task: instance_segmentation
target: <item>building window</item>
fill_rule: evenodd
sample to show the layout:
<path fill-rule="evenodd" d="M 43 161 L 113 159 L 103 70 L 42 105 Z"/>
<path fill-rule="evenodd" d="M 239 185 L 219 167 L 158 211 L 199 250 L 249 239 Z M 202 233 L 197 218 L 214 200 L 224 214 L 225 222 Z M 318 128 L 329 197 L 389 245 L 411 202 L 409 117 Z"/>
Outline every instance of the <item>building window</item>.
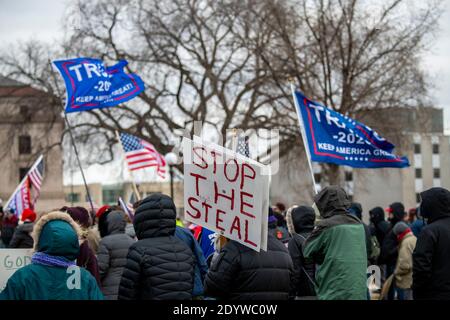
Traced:
<path fill-rule="evenodd" d="M 416 193 L 416 203 L 420 203 L 421 202 L 421 198 L 420 193 Z"/>
<path fill-rule="evenodd" d="M 110 205 L 117 204 L 118 200 L 119 197 L 123 197 L 123 193 L 121 189 L 107 189 L 102 191 L 103 199 L 103 203 Z"/>
<path fill-rule="evenodd" d="M 415 171 L 415 177 L 419 179 L 422 178 L 422 169 L 420 168 L 416 168 Z"/>
<path fill-rule="evenodd" d="M 321 183 L 321 174 L 319 173 L 314 173 L 314 177 L 315 181 L 317 184 Z"/>
<path fill-rule="evenodd" d="M 27 174 L 30 168 L 26 167 L 24 168 L 20 168 L 19 171 L 19 177 L 20 177 L 19 181 L 23 181 L 22 180 Z"/>
<path fill-rule="evenodd" d="M 20 114 L 23 118 L 28 118 L 30 113 L 29 110 L 28 106 L 24 105 L 21 105 L 19 110 Z"/>
<path fill-rule="evenodd" d="M 417 143 L 415 143 L 414 146 L 414 153 L 416 154 L 420 154 L 421 152 L 421 145 Z"/>
<path fill-rule="evenodd" d="M 434 168 L 433 171 L 433 176 L 435 179 L 439 179 L 440 177 L 440 169 L 438 168 Z"/>
<path fill-rule="evenodd" d="M 433 154 L 439 154 L 439 144 L 433 144 L 432 146 Z"/>
<path fill-rule="evenodd" d="M 31 137 L 28 135 L 22 135 L 24 136 L 19 136 L 19 154 L 30 154 L 31 152 Z"/>
<path fill-rule="evenodd" d="M 349 171 L 346 171 L 345 174 L 345 181 L 353 181 L 353 172 Z"/>
<path fill-rule="evenodd" d="M 66 202 L 71 202 L 71 203 L 75 202 L 79 202 L 80 200 L 80 194 L 78 193 L 70 193 L 66 195 Z"/>

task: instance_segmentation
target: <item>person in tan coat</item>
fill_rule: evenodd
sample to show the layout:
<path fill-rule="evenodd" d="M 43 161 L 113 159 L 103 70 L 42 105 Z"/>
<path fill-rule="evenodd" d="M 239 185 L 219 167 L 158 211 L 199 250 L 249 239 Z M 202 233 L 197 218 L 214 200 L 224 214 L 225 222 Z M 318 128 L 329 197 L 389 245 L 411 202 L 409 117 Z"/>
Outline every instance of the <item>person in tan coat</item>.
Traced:
<path fill-rule="evenodd" d="M 412 254 L 415 248 L 417 239 L 416 238 L 407 224 L 403 222 L 399 222 L 394 226 L 393 231 L 397 238 L 399 246 L 399 252 L 394 273 L 394 284 L 398 300 L 412 300 L 412 284 L 413 280 L 412 276 L 413 270 L 413 265 Z"/>

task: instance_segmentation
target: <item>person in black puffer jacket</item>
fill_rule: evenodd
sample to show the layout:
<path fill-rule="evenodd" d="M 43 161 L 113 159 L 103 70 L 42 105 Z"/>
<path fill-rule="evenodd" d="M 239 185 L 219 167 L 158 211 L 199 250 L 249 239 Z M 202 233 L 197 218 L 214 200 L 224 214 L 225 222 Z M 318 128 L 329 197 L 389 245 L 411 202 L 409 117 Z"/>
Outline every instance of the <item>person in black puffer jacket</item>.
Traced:
<path fill-rule="evenodd" d="M 315 215 L 314 209 L 309 206 L 299 206 L 288 209 L 286 217 L 287 225 L 292 236 L 288 244 L 288 249 L 292 259 L 294 268 L 294 290 L 293 295 L 302 299 L 310 299 L 316 295 L 314 287 L 315 281 L 315 263 L 305 263 L 302 247 L 305 241 L 314 229 Z"/>
<path fill-rule="evenodd" d="M 98 253 L 97 257 L 102 291 L 105 299 L 110 300 L 117 300 L 119 287 L 123 270 L 124 269 L 129 248 L 135 241 L 125 233 L 126 222 L 124 213 L 120 211 L 111 211 L 106 218 L 106 236 L 100 241 Z"/>
<path fill-rule="evenodd" d="M 422 230 L 417 240 L 417 244 L 413 253 L 413 292 L 414 300 L 450 300 L 450 256 L 449 252 L 450 244 L 450 191 L 443 188 L 433 188 L 421 193 L 420 215 L 427 219 L 427 224 Z"/>
<path fill-rule="evenodd" d="M 287 300 L 292 292 L 293 270 L 293 265 L 292 260 L 284 244 L 269 233 L 268 240 L 267 251 L 263 251 L 257 252 L 252 249 L 232 240 L 227 243 L 213 260 L 205 280 L 205 295 L 227 300 Z"/>
<path fill-rule="evenodd" d="M 175 237 L 176 219 L 176 209 L 173 200 L 167 195 L 157 193 L 149 196 L 142 201 L 136 210 L 133 223 L 138 241 L 131 246 L 128 253 L 126 265 L 122 275 L 119 290 L 119 300 L 149 299 L 156 300 L 186 300 L 192 298 L 194 279 L 194 258 L 191 249 L 181 240 Z"/>

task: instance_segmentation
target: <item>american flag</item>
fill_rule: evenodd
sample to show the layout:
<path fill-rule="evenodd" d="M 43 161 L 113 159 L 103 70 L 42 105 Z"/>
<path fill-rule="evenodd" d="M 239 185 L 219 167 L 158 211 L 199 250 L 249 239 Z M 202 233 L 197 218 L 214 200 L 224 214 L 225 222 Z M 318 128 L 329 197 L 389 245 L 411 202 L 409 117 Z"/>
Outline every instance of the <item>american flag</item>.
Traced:
<path fill-rule="evenodd" d="M 33 207 L 31 202 L 30 189 L 30 184 L 29 179 L 27 176 L 21 183 L 16 190 L 7 203 L 5 207 L 13 210 L 15 215 L 20 218 L 22 213 L 24 209 L 31 208 Z"/>
<path fill-rule="evenodd" d="M 44 168 L 44 164 L 43 157 L 40 157 L 35 164 L 30 170 L 28 173 L 28 176 L 33 187 L 35 193 L 34 196 L 33 204 L 35 203 L 40 194 L 40 190 L 42 185 L 43 180 Z"/>
<path fill-rule="evenodd" d="M 34 205 L 39 197 L 42 184 L 43 180 L 44 170 L 44 165 L 43 156 L 41 155 L 36 161 L 23 179 L 10 198 L 7 202 L 5 207 L 9 208 L 14 210 L 19 219 L 24 209 L 29 208 L 33 209 Z M 31 193 L 31 189 L 33 189 L 34 193 L 32 197 Z"/>
<path fill-rule="evenodd" d="M 128 167 L 132 171 L 148 167 L 157 167 L 157 174 L 164 179 L 166 171 L 166 162 L 163 156 L 157 152 L 152 144 L 132 135 L 124 133 L 120 133 L 120 138 L 125 154 Z"/>
<path fill-rule="evenodd" d="M 250 158 L 249 143 L 249 137 L 247 136 L 241 137 L 243 136 L 239 136 L 237 141 L 236 152 L 236 153 L 241 154 L 247 157 L 248 158 Z"/>

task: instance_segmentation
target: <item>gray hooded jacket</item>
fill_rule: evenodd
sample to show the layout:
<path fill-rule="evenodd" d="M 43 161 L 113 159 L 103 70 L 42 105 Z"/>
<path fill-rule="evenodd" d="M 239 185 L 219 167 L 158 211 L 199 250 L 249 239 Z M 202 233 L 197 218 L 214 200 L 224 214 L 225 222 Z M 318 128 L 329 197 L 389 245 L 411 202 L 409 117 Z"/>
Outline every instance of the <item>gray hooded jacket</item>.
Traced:
<path fill-rule="evenodd" d="M 97 256 L 102 289 L 105 299 L 112 300 L 117 300 L 119 287 L 123 270 L 125 265 L 129 247 L 135 242 L 132 238 L 125 233 L 125 229 L 126 223 L 124 215 L 121 211 L 114 211 L 108 214 L 106 222 L 107 224 L 107 235 L 100 242 Z"/>

